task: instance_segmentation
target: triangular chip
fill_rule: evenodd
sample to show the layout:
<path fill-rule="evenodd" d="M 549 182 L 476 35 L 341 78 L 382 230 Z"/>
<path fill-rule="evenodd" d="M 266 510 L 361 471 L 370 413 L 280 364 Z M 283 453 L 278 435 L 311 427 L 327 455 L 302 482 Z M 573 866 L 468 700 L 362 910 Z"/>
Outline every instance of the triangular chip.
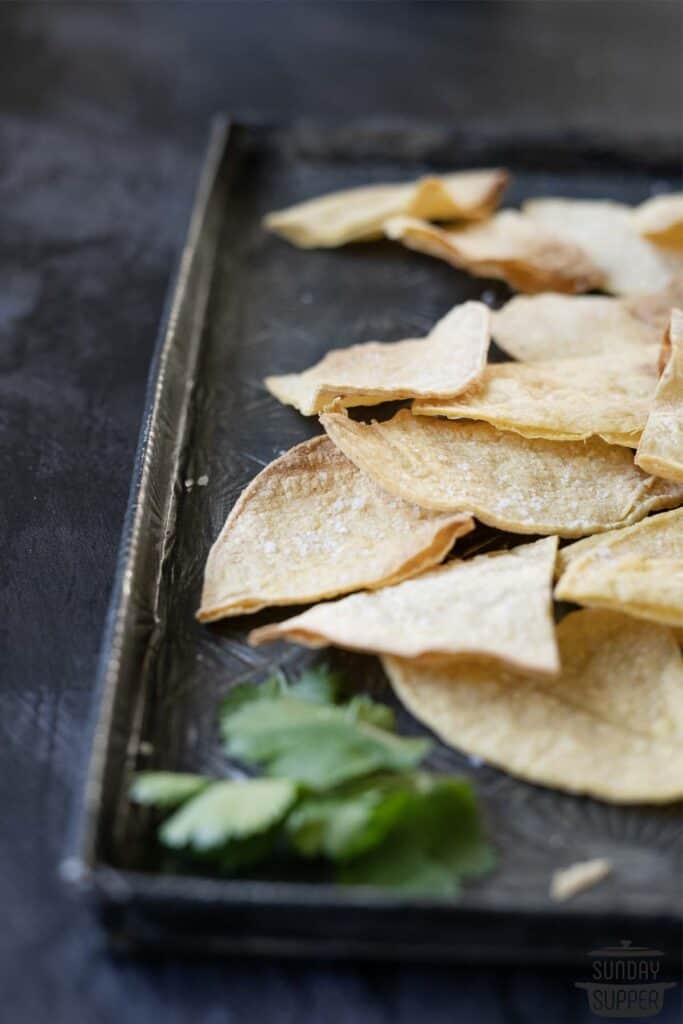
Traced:
<path fill-rule="evenodd" d="M 670 246 L 679 249 L 683 248 L 683 193 L 657 195 L 638 206 L 633 213 L 633 219 L 637 231 L 657 245 Z"/>
<path fill-rule="evenodd" d="M 530 672 L 555 675 L 559 670 L 550 588 L 557 549 L 556 536 L 508 551 L 479 556 L 467 561 L 455 561 L 423 575 L 370 594 L 354 594 L 339 601 L 320 604 L 291 619 L 255 630 L 249 638 L 253 644 L 283 638 L 311 647 L 331 645 L 351 649 L 414 658 L 466 656 L 493 659 Z"/>
<path fill-rule="evenodd" d="M 431 220 L 479 219 L 489 215 L 498 204 L 508 181 L 508 173 L 501 169 L 454 172 L 446 175 L 425 177 L 409 183 L 372 185 L 328 194 L 267 215 L 263 225 L 301 248 L 336 247 L 351 242 L 382 237 L 382 224 L 389 217 L 403 213 Z"/>
<path fill-rule="evenodd" d="M 673 310 L 664 352 L 668 352 L 668 358 L 656 390 L 653 407 L 650 413 L 636 453 L 636 463 L 644 470 L 668 480 L 683 482 L 683 310 Z"/>
<path fill-rule="evenodd" d="M 316 365 L 301 373 L 266 378 L 265 383 L 269 391 L 283 403 L 292 405 L 305 415 L 317 413 L 334 402 L 336 406 L 369 405 L 416 396 L 446 396 L 459 394 L 480 378 L 485 367 L 490 338 L 490 312 L 483 303 L 469 302 L 456 307 L 436 324 L 426 338 L 387 343 L 369 342 L 330 352 Z"/>
<path fill-rule="evenodd" d="M 652 244 L 638 233 L 634 225 L 631 207 L 610 201 L 561 199 L 536 199 L 527 201 L 523 207 L 524 213 L 560 237 L 579 246 L 603 273 L 606 290 L 618 295 L 656 292 L 666 287 L 675 272 L 683 268 L 683 259 L 672 250 L 668 252 Z"/>
<path fill-rule="evenodd" d="M 609 443 L 636 447 L 650 410 L 658 378 L 657 369 L 658 347 L 625 351 L 620 357 L 602 356 L 530 363 L 505 363 L 488 365 L 482 382 L 454 400 L 421 399 L 413 403 L 412 410 L 415 415 L 444 416 L 453 419 L 483 420 L 501 429 L 514 431 L 526 437 L 570 441 L 599 436 Z"/>
<path fill-rule="evenodd" d="M 671 507 L 683 502 L 683 485 L 656 480 L 635 467 L 629 449 L 610 445 L 594 437 L 584 442 L 561 442 L 529 439 L 509 431 L 500 431 L 484 422 L 456 421 L 413 416 L 408 410 L 401 410 L 389 421 L 362 424 L 341 413 L 325 413 L 320 420 L 334 443 L 357 465 L 387 491 L 431 509 L 469 511 L 484 523 L 509 531 L 526 534 L 557 534 L 564 537 L 578 537 L 638 521 L 653 509 Z"/>
<path fill-rule="evenodd" d="M 627 309 L 620 299 L 602 296 L 571 296 L 549 293 L 533 296 L 516 296 L 492 315 L 493 336 L 498 346 L 515 359 L 530 362 L 612 354 L 617 365 L 623 349 L 651 345 L 659 343 L 662 331 L 661 323 L 648 324 Z"/>
<path fill-rule="evenodd" d="M 580 541 L 563 549 L 559 561 L 562 574 L 555 593 L 558 600 L 566 600 L 589 606 L 611 608 L 638 617 L 678 627 L 683 626 L 683 508 L 646 519 L 634 526 Z"/>
<path fill-rule="evenodd" d="M 473 525 L 469 516 L 435 514 L 387 494 L 343 456 L 324 435 L 298 445 L 265 468 L 243 491 L 208 556 L 198 620 L 208 621 L 251 612 L 267 606 L 306 603 L 360 589 L 385 586 L 430 568 L 443 559 L 456 538 L 470 531 Z"/>
<path fill-rule="evenodd" d="M 391 218 L 383 227 L 388 238 L 400 241 L 409 248 L 432 255 L 477 276 L 503 279 L 519 291 L 532 292 L 551 290 L 566 293 L 583 292 L 602 286 L 602 274 L 588 256 L 576 245 L 551 232 L 517 211 L 504 210 L 483 223 L 459 228 L 442 229 L 417 218 L 406 216 Z"/>
<path fill-rule="evenodd" d="M 559 677 L 540 680 L 520 673 L 460 662 L 429 665 L 388 656 L 381 660 L 399 698 L 413 715 L 435 731 L 447 743 L 529 781 L 618 803 L 667 802 L 683 797 L 683 663 L 675 634 L 665 626 L 642 622 L 609 611 L 583 610 L 564 617 L 557 630 L 562 671 Z"/>

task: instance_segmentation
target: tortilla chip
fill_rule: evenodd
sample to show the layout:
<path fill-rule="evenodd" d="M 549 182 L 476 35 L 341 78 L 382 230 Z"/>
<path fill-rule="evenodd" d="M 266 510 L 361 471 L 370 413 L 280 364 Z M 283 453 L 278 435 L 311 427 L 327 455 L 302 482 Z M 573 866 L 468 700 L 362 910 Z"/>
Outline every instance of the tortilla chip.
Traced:
<path fill-rule="evenodd" d="M 633 219 L 636 230 L 655 244 L 679 249 L 683 249 L 683 193 L 656 196 L 644 202 L 633 211 Z"/>
<path fill-rule="evenodd" d="M 480 219 L 489 215 L 497 206 L 509 180 L 507 172 L 501 169 L 456 172 L 441 176 L 428 176 L 409 183 L 375 185 L 331 193 L 267 215 L 264 219 L 264 227 L 302 248 L 335 247 L 355 241 L 367 240 L 382 237 L 382 224 L 388 218 L 402 213 L 430 220 Z"/>
<path fill-rule="evenodd" d="M 660 343 L 662 329 L 661 322 L 654 324 L 645 323 L 619 299 L 600 296 L 569 296 L 552 293 L 533 296 L 516 296 L 492 315 L 493 335 L 498 346 L 515 359 L 530 362 L 611 354 L 618 359 L 623 349 L 641 348 Z"/>
<path fill-rule="evenodd" d="M 674 632 L 663 626 L 638 621 L 616 613 L 591 609 L 571 613 L 556 628 L 562 669 L 560 677 L 538 680 L 527 675 L 463 662 L 428 665 L 388 656 L 381 659 L 396 693 L 407 709 L 449 744 L 531 782 L 619 803 L 661 803 L 683 798 L 683 661 Z"/>
<path fill-rule="evenodd" d="M 683 503 L 683 485 L 656 480 L 634 466 L 630 450 L 592 438 L 584 442 L 560 442 L 528 439 L 509 431 L 502 432 L 483 422 L 455 421 L 414 416 L 407 410 L 401 410 L 389 421 L 362 424 L 341 413 L 324 413 L 320 420 L 328 434 L 343 453 L 387 491 L 426 508 L 469 511 L 484 523 L 521 534 L 557 534 L 564 537 L 576 537 L 636 522 L 652 510 Z"/>
<path fill-rule="evenodd" d="M 355 594 L 342 600 L 318 605 L 282 623 L 265 626 L 250 633 L 249 642 L 255 644 L 283 638 L 314 648 L 330 644 L 348 649 L 413 658 L 466 656 L 496 660 L 529 672 L 552 675 L 559 672 L 550 588 L 557 550 L 556 536 L 507 551 L 484 555 L 465 561 L 453 561 L 419 577 L 370 594 Z"/>
<path fill-rule="evenodd" d="M 683 310 L 673 310 L 665 348 L 669 356 L 655 393 L 654 403 L 641 438 L 636 455 L 636 464 L 646 471 L 668 480 L 683 482 Z"/>
<path fill-rule="evenodd" d="M 550 888 L 550 898 L 556 902 L 563 902 L 572 898 L 585 890 L 593 887 L 611 874 L 613 866 L 611 861 L 606 858 L 598 858 L 587 861 L 577 862 L 566 867 L 555 871 L 552 876 Z"/>
<path fill-rule="evenodd" d="M 403 216 L 391 218 L 384 225 L 385 234 L 392 239 L 400 241 L 409 248 L 432 255 L 477 276 L 501 279 L 522 292 L 535 292 L 553 290 L 559 292 L 583 292 L 603 285 L 602 274 L 585 253 L 575 245 L 552 233 L 517 211 L 505 210 L 481 224 L 458 228 L 441 229 L 415 217 Z"/>
<path fill-rule="evenodd" d="M 474 527 L 469 515 L 436 515 L 386 494 L 342 455 L 325 436 L 319 436 L 297 446 L 266 467 L 243 491 L 209 554 L 198 620 L 207 621 L 253 612 L 267 606 L 310 602 L 360 589 L 382 587 L 429 569 L 443 559 L 456 539 Z"/>
<path fill-rule="evenodd" d="M 617 295 L 657 292 L 667 286 L 675 272 L 680 272 L 683 265 L 683 258 L 673 251 L 665 252 L 642 237 L 634 226 L 631 207 L 610 201 L 557 199 L 536 199 L 527 201 L 523 206 L 524 213 L 563 239 L 579 246 L 603 273 L 605 289 Z"/>
<path fill-rule="evenodd" d="M 634 616 L 678 627 L 683 626 L 683 508 L 649 518 L 634 526 L 569 545 L 560 552 L 559 563 L 562 576 L 554 594 L 558 600 L 567 600 L 590 606 L 615 609 Z"/>
<path fill-rule="evenodd" d="M 501 429 L 510 430 L 530 438 L 543 438 L 560 441 L 575 441 L 597 436 L 612 444 L 636 447 L 649 413 L 657 384 L 657 348 L 626 351 L 619 360 L 611 356 L 598 356 L 565 360 L 549 360 L 537 364 L 507 363 L 489 365 L 481 383 L 456 399 L 420 399 L 413 403 L 412 410 L 415 415 L 444 416 L 453 419 L 483 420 Z"/>
<path fill-rule="evenodd" d="M 666 288 L 656 293 L 628 296 L 621 300 L 625 308 L 640 320 L 655 327 L 661 332 L 668 330 L 672 308 L 683 307 L 683 273 L 678 273 L 673 276 Z"/>
<path fill-rule="evenodd" d="M 468 302 L 456 307 L 436 324 L 426 338 L 388 343 L 371 342 L 329 352 L 319 363 L 302 373 L 269 377 L 264 381 L 268 390 L 283 403 L 292 405 L 305 415 L 317 413 L 334 402 L 336 407 L 366 405 L 416 396 L 446 396 L 459 394 L 480 378 L 485 368 L 490 338 L 490 312 L 483 303 Z"/>

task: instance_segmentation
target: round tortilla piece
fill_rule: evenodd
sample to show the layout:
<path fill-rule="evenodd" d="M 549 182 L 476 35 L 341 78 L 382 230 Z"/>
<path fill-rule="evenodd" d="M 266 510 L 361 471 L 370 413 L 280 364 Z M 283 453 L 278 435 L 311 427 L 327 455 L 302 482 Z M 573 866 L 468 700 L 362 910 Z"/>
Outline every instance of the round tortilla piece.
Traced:
<path fill-rule="evenodd" d="M 530 544 L 461 561 L 453 561 L 421 576 L 372 593 L 354 594 L 339 601 L 320 604 L 288 620 L 258 629 L 249 634 L 249 643 L 256 644 L 284 638 L 316 649 L 329 644 L 348 649 L 422 659 L 464 656 L 493 659 L 532 673 L 551 675 L 560 672 L 552 610 L 551 586 L 557 549 L 556 536 Z"/>
<path fill-rule="evenodd" d="M 616 613 L 591 609 L 576 612 L 565 617 L 556 629 L 563 672 L 556 678 L 539 680 L 523 674 L 462 662 L 434 666 L 388 656 L 381 660 L 396 694 L 409 711 L 449 745 L 533 783 L 618 803 L 665 803 L 683 798 L 683 660 L 674 632 L 663 626 L 638 621 Z"/>
<path fill-rule="evenodd" d="M 198 620 L 205 622 L 253 612 L 268 606 L 307 603 L 355 590 L 380 588 L 418 573 L 441 562 L 456 540 L 474 527 L 468 514 L 435 514 L 386 493 L 354 466 L 323 434 L 297 446 L 266 467 L 243 491 L 209 553 Z"/>
<path fill-rule="evenodd" d="M 602 272 L 579 247 L 557 235 L 515 210 L 504 210 L 480 224 L 448 229 L 437 227 L 415 217 L 402 216 L 389 219 L 384 226 L 385 234 L 391 239 L 400 241 L 407 247 L 442 259 L 456 267 L 470 272 L 476 276 L 500 278 L 519 291 L 530 292 L 552 291 L 574 293 L 601 287 L 603 280 Z"/>
<path fill-rule="evenodd" d="M 530 438 L 543 438 L 561 441 L 575 441 L 597 436 L 611 443 L 636 448 L 651 409 L 658 378 L 659 346 L 631 349 L 620 356 L 596 356 L 528 364 L 515 362 L 489 365 L 481 381 L 462 395 L 453 399 L 422 398 L 412 402 L 412 414 L 460 419 L 483 420 L 503 430 L 510 430 Z"/>
<path fill-rule="evenodd" d="M 446 397 L 458 395 L 480 379 L 485 369 L 490 339 L 490 311 L 482 302 L 467 302 L 454 308 L 434 326 L 426 338 L 387 343 L 371 342 L 329 352 L 320 362 L 303 372 L 265 378 L 265 385 L 272 394 L 282 402 L 293 406 L 305 415 L 312 415 L 333 404 L 337 407 L 367 405 L 420 396 Z"/>
<path fill-rule="evenodd" d="M 403 409 L 390 420 L 365 424 L 354 421 L 343 413 L 324 413 L 320 420 L 329 436 L 345 455 L 387 491 L 426 508 L 469 512 L 485 523 L 514 533 L 580 537 L 636 522 L 652 510 L 683 504 L 683 484 L 657 480 L 634 466 L 631 452 L 627 448 L 609 445 L 595 437 L 583 442 L 563 442 L 525 438 L 510 431 L 501 431 L 481 421 L 454 421 L 414 415 Z"/>
<path fill-rule="evenodd" d="M 507 172 L 501 169 L 456 172 L 440 176 L 429 176 L 407 183 L 374 185 L 335 192 L 300 203 L 286 209 L 268 214 L 264 219 L 264 227 L 302 248 L 335 247 L 356 241 L 369 240 L 382 237 L 382 224 L 389 217 L 404 213 L 430 220 L 480 219 L 489 215 L 497 206 L 509 180 Z"/>

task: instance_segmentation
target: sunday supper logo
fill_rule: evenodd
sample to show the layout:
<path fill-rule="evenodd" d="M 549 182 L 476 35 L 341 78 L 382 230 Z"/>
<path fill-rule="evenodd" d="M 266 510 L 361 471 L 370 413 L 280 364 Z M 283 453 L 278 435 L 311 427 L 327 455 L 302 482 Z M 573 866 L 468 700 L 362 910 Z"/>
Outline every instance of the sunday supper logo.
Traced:
<path fill-rule="evenodd" d="M 676 982 L 660 981 L 662 951 L 632 946 L 631 940 L 621 940 L 619 947 L 608 947 L 592 951 L 588 954 L 592 959 L 591 981 L 576 981 L 575 987 L 586 990 L 591 1012 L 597 1016 L 605 1018 L 651 1018 L 660 1013 L 663 1008 L 665 991 L 675 986 Z"/>

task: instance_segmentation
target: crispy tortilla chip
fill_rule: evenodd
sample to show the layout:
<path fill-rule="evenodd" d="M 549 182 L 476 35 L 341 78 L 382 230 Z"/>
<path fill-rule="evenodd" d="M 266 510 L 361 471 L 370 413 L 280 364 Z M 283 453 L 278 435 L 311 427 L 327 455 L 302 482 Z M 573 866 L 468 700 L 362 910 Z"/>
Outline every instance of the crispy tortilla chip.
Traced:
<path fill-rule="evenodd" d="M 515 359 L 530 362 L 612 354 L 618 360 L 623 349 L 653 345 L 660 343 L 662 330 L 661 321 L 656 324 L 645 323 L 619 299 L 600 296 L 569 296 L 551 293 L 532 296 L 516 296 L 492 316 L 493 335 L 498 346 Z"/>
<path fill-rule="evenodd" d="M 448 175 L 425 177 L 410 183 L 370 186 L 341 191 L 303 202 L 287 209 L 269 214 L 264 218 L 264 227 L 302 248 L 337 247 L 350 242 L 378 238 L 382 236 L 382 225 L 387 218 L 403 213 L 429 220 L 481 219 L 489 215 L 496 207 L 508 182 L 508 173 L 501 169 L 456 172 Z"/>
<path fill-rule="evenodd" d="M 532 782 L 619 803 L 663 803 L 683 797 L 683 662 L 675 635 L 667 627 L 638 621 L 616 613 L 591 609 L 571 613 L 557 627 L 562 672 L 559 677 L 539 680 L 523 674 L 460 662 L 432 665 L 386 656 L 382 662 L 397 694 L 408 710 L 437 733 L 445 742 Z"/>
<path fill-rule="evenodd" d="M 386 490 L 426 508 L 469 511 L 483 522 L 512 532 L 578 537 L 638 521 L 650 510 L 683 504 L 683 485 L 656 480 L 634 466 L 630 450 L 593 438 L 584 442 L 560 442 L 528 439 L 510 431 L 499 431 L 484 422 L 454 421 L 413 416 L 408 410 L 401 410 L 389 421 L 362 425 L 342 413 L 326 413 L 320 418 L 327 433 L 342 452 Z"/>
<path fill-rule="evenodd" d="M 590 606 L 616 609 L 634 616 L 678 627 L 683 626 L 683 508 L 649 518 L 634 526 L 584 540 L 568 546 L 560 552 L 559 563 L 562 574 L 555 593 L 558 600 L 567 600 Z"/>
<path fill-rule="evenodd" d="M 633 220 L 637 231 L 655 244 L 679 249 L 683 249 L 683 194 L 677 193 L 656 196 L 644 202 L 633 211 Z"/>
<path fill-rule="evenodd" d="M 501 429 L 510 430 L 530 438 L 543 438 L 560 441 L 575 441 L 597 435 L 609 443 L 636 447 L 649 413 L 657 384 L 657 348 L 628 350 L 618 360 L 611 356 L 598 356 L 565 360 L 550 360 L 539 363 L 503 363 L 488 366 L 482 382 L 457 399 L 420 399 L 413 403 L 412 410 L 415 415 L 443 416 L 453 419 L 483 420 Z"/>
<path fill-rule="evenodd" d="M 231 512 L 208 557 L 198 620 L 207 621 L 252 612 L 267 606 L 306 603 L 359 589 L 372 589 L 394 583 L 434 566 L 446 555 L 456 538 L 470 531 L 473 525 L 468 515 L 436 515 L 385 493 L 345 458 L 325 436 L 319 436 L 297 446 L 265 468 L 245 489 Z"/>
<path fill-rule="evenodd" d="M 613 866 L 611 861 L 606 858 L 598 858 L 587 861 L 577 862 L 566 867 L 555 871 L 552 876 L 550 888 L 550 898 L 556 902 L 563 902 L 596 885 L 611 874 Z"/>
<path fill-rule="evenodd" d="M 668 480 L 683 482 L 683 310 L 673 310 L 664 352 L 669 356 L 656 390 L 654 402 L 639 444 L 635 461 L 644 470 Z"/>
<path fill-rule="evenodd" d="M 403 216 L 391 218 L 384 225 L 385 234 L 392 239 L 400 241 L 409 248 L 432 255 L 477 276 L 499 278 L 522 292 L 556 291 L 561 292 L 581 292 L 602 286 L 604 276 L 587 255 L 573 243 L 564 240 L 517 211 L 505 210 L 481 224 L 453 229 L 441 229 L 415 217 Z"/>
<path fill-rule="evenodd" d="M 371 342 L 329 352 L 318 364 L 301 373 L 266 378 L 265 383 L 269 391 L 283 403 L 292 405 L 305 415 L 317 413 L 334 402 L 336 407 L 366 405 L 416 396 L 439 396 L 458 395 L 481 377 L 485 367 L 490 338 L 490 312 L 483 303 L 469 302 L 456 307 L 436 324 L 426 338 L 388 343 Z"/>
<path fill-rule="evenodd" d="M 673 251 L 665 252 L 642 237 L 634 227 L 631 207 L 609 201 L 554 199 L 528 200 L 523 206 L 524 213 L 560 237 L 579 246 L 603 273 L 606 290 L 618 295 L 656 292 L 666 287 L 675 272 L 680 272 L 683 265 L 683 259 Z"/>
<path fill-rule="evenodd" d="M 557 549 L 557 537 L 552 537 L 505 552 L 483 555 L 467 561 L 454 561 L 416 578 L 370 594 L 355 594 L 339 601 L 320 604 L 291 619 L 253 631 L 248 640 L 253 644 L 284 638 L 311 647 L 332 645 L 349 649 L 414 658 L 466 656 L 493 659 L 532 673 L 558 674 L 559 665 L 551 607 L 550 587 Z"/>

